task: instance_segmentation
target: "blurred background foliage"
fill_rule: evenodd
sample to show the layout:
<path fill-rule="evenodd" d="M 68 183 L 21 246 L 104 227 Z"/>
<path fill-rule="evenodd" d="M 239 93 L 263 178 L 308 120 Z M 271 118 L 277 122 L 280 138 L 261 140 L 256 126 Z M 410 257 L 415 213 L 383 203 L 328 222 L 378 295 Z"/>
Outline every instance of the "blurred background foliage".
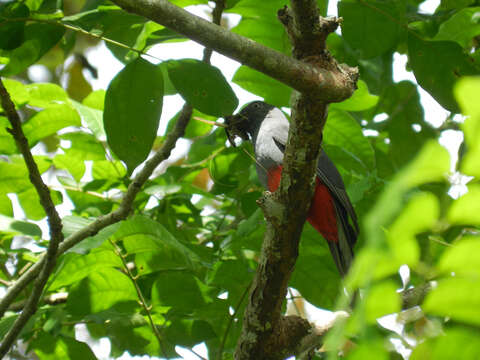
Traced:
<path fill-rule="evenodd" d="M 433 14 L 420 13 L 421 0 L 339 0 L 337 13 L 344 18 L 342 29 L 328 38 L 328 48 L 339 61 L 360 68 L 359 90 L 343 103 L 331 104 L 324 135 L 324 148 L 341 172 L 361 223 L 361 236 L 356 248 L 356 261 L 345 281 L 347 289 L 362 291 L 350 318 L 328 334 L 325 349 L 342 349 L 346 359 L 478 359 L 480 355 L 480 145 L 480 2 L 476 0 L 442 0 Z M 183 155 L 159 169 L 136 198 L 131 217 L 92 236 L 60 256 L 44 295 L 69 294 L 55 304 L 45 301 L 20 335 L 21 340 L 10 354 L 11 358 L 96 358 L 91 348 L 95 338 L 109 338 L 112 359 L 124 354 L 177 357 L 176 346 L 192 349 L 196 344 L 205 343 L 209 359 L 231 359 L 241 327 L 246 294 L 256 266 L 266 223 L 256 203 L 263 190 L 257 180 L 248 143 L 234 149 L 227 143 L 223 129 L 191 119 L 184 136 L 187 141 Z M 163 97 L 178 93 L 195 108 L 193 116 L 211 120 L 233 113 L 239 101 L 219 69 L 190 58 L 160 62 L 145 55 L 152 46 L 186 40 L 183 36 L 139 16 L 128 13 L 108 1 L 26 0 L 0 2 L 0 74 L 21 116 L 24 129 L 41 172 L 50 185 L 55 204 L 68 204 L 62 215 L 67 236 L 117 207 L 131 175 L 153 150 L 161 148 L 165 134 L 157 133 Z M 38 259 L 48 242 L 41 228 L 45 215 L 11 135 L 7 132 L 8 120 L 0 108 L 0 288 L 2 292 Z M 300 254 L 290 285 L 303 300 L 296 301 L 297 309 L 308 302 L 318 308 L 334 310 L 345 305 L 340 279 L 324 241 L 307 223 L 302 236 Z M 289 1 L 226 0 L 226 13 L 242 16 L 232 31 L 289 55 L 291 45 L 275 13 Z M 231 80 L 248 91 L 288 111 L 291 88 L 242 65 Z M 114 56 L 126 65 L 106 89 L 93 91 L 90 81 L 100 71 L 87 62 L 86 52 L 103 41 Z M 449 114 L 427 123 L 419 94 L 421 85 Z M 432 288 L 422 303 L 412 308 L 402 308 L 402 291 L 428 285 Z M 393 59 L 400 54 L 408 56 L 407 70 L 413 71 L 417 82 L 394 82 Z M 18 315 L 18 306 L 0 319 L 0 339 Z M 208 15 L 213 4 L 203 0 L 171 0 L 180 7 L 201 5 Z M 462 138 L 460 148 L 449 146 L 450 152 L 438 142 L 456 135 Z M 79 324 L 85 325 L 91 340 L 88 344 L 78 340 Z M 42 70 L 47 80 L 38 83 L 32 79 L 32 66 Z M 325 16 L 329 0 L 317 0 L 321 13 Z M 315 356 L 336 358 L 337 350 Z M 167 134 L 178 119 L 174 116 L 167 125 Z M 19 304 L 29 295 L 29 288 L 17 299 Z M 232 27 L 227 14 L 223 26 Z"/>

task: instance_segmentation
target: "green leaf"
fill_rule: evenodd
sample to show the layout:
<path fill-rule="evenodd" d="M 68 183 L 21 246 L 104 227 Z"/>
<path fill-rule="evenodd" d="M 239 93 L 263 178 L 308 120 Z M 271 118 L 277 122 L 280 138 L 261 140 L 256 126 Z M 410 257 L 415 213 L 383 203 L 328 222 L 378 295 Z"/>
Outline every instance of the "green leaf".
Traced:
<path fill-rule="evenodd" d="M 18 47 L 10 51 L 4 51 L 0 53 L 0 55 L 9 59 L 8 63 L 0 71 L 0 75 L 5 76 L 9 76 L 16 75 L 26 70 L 28 67 L 36 62 L 61 39 L 65 31 L 64 27 L 43 23 L 33 23 L 25 26 L 24 42 Z"/>
<path fill-rule="evenodd" d="M 5 78 L 2 81 L 4 85 L 12 100 L 17 108 L 22 106 L 28 102 L 29 98 L 29 94 L 26 89 L 25 85 L 19 81 L 11 79 Z M 0 105 L 0 109 L 2 109 L 1 104 Z"/>
<path fill-rule="evenodd" d="M 444 180 L 449 171 L 450 165 L 450 161 L 448 151 L 435 141 L 431 141 L 426 144 L 416 158 L 399 172 L 384 190 L 376 202 L 372 209 L 365 218 L 364 225 L 365 236 L 368 242 L 373 248 L 383 248 L 385 239 L 385 234 L 383 230 L 386 226 L 390 224 L 397 215 L 403 203 L 403 196 L 410 188 L 431 182 Z M 395 262 L 390 261 L 394 266 L 389 269 L 395 271 Z M 374 256 L 378 256 L 378 252 L 373 251 Z"/>
<path fill-rule="evenodd" d="M 298 290 L 305 299 L 317 307 L 328 309 L 333 309 L 339 292 L 341 280 L 336 267 L 333 261 L 326 242 L 314 228 L 309 225 L 304 228 L 300 245 L 299 256 L 295 265 L 295 269 L 292 275 L 289 285 Z"/>
<path fill-rule="evenodd" d="M 36 220 L 40 220 L 46 216 L 46 214 L 43 208 L 40 203 L 38 195 L 36 191 L 32 186 L 26 190 L 19 193 L 17 193 L 18 199 L 22 208 L 29 219 Z M 59 205 L 63 201 L 61 192 L 57 191 L 49 191 L 52 198 L 54 205 Z"/>
<path fill-rule="evenodd" d="M 79 103 L 73 100 L 71 100 L 72 105 L 77 111 L 88 128 L 92 131 L 96 138 L 101 140 L 106 138 L 106 134 L 104 129 L 103 116 L 103 112 L 101 111 Z"/>
<path fill-rule="evenodd" d="M 424 121 L 424 111 L 420 102 L 420 98 L 417 85 L 407 81 L 402 82 L 391 85 L 386 88 L 380 104 L 382 110 L 390 115 L 385 125 L 390 141 L 389 151 L 390 157 L 388 161 L 398 168 L 405 165 L 415 157 L 428 139 L 436 137 L 436 133 L 430 125 Z M 417 133 L 413 128 L 415 125 L 420 126 L 421 130 Z"/>
<path fill-rule="evenodd" d="M 427 296 L 422 308 L 428 314 L 450 317 L 451 319 L 473 325 L 480 326 L 480 313 L 478 310 L 480 306 L 480 293 L 479 278 L 470 278 L 452 277 L 439 280 L 437 287 L 432 290 Z"/>
<path fill-rule="evenodd" d="M 454 14 L 447 20 L 442 23 L 441 24 L 438 32 L 434 39 L 437 40 L 454 41 L 464 48 L 469 48 L 471 45 L 474 37 L 480 35 L 480 20 L 479 22 L 480 7 L 468 7 L 461 10 Z"/>
<path fill-rule="evenodd" d="M 467 7 L 475 2 L 477 0 L 441 0 L 440 10 L 441 9 L 445 10 L 456 9 L 460 9 L 466 7 Z"/>
<path fill-rule="evenodd" d="M 156 280 L 152 289 L 152 306 L 170 306 L 176 311 L 184 312 L 199 308 L 211 300 L 207 294 L 207 288 L 202 282 L 192 275 L 184 272 L 175 272 L 169 271 L 156 274 Z"/>
<path fill-rule="evenodd" d="M 357 52 L 358 57 L 367 59 L 375 57 L 395 48 L 403 31 L 403 25 L 405 22 L 405 10 L 401 1 L 392 0 L 384 1 L 376 1 L 360 2 L 350 0 L 338 2 L 338 10 L 339 16 L 343 17 L 344 21 L 342 25 L 342 34 L 345 41 Z"/>
<path fill-rule="evenodd" d="M 124 11 L 117 6 L 107 5 L 101 5 L 95 9 L 65 17 L 62 20 L 67 23 L 73 25 L 91 33 L 101 35 L 107 38 L 118 42 L 127 46 L 127 47 L 141 51 L 143 47 L 137 48 L 136 45 L 138 36 L 142 33 L 145 24 L 147 20 L 143 17 Z M 106 42 L 106 45 L 113 54 L 118 59 L 123 62 L 130 60 L 138 56 L 138 52 L 132 52 L 127 48 Z"/>
<path fill-rule="evenodd" d="M 54 360 L 59 359 L 82 360 L 95 360 L 97 359 L 93 352 L 88 345 L 73 338 L 61 335 L 53 336 L 45 332 L 39 332 L 31 345 L 35 353 L 40 360 Z"/>
<path fill-rule="evenodd" d="M 97 90 L 92 92 L 84 99 L 83 98 L 82 104 L 91 108 L 96 109 L 102 111 L 104 110 L 104 105 L 106 93 L 106 91 L 102 89 L 101 90 Z"/>
<path fill-rule="evenodd" d="M 453 247 L 448 248 L 442 256 L 438 264 L 438 269 L 445 274 L 454 273 L 459 276 L 470 277 L 480 279 L 480 240 L 478 237 L 468 236 L 457 242 L 455 242 Z"/>
<path fill-rule="evenodd" d="M 324 140 L 326 144 L 331 144 L 340 147 L 354 158 L 358 159 L 366 169 L 373 169 L 375 165 L 375 157 L 373 149 L 367 137 L 364 136 L 361 128 L 357 121 L 349 114 L 343 110 L 331 109 L 329 112 L 327 121 L 324 130 Z"/>
<path fill-rule="evenodd" d="M 133 284 L 129 278 L 120 271 L 112 268 L 103 268 L 91 273 L 86 279 L 85 277 L 69 294 L 67 302 L 67 308 L 72 314 L 79 315 L 85 315 L 99 312 L 110 308 L 115 305 L 137 300 L 137 294 Z"/>
<path fill-rule="evenodd" d="M 192 347 L 197 344 L 211 339 L 218 338 L 212 327 L 208 322 L 202 320 L 180 319 L 175 319 L 170 326 L 165 329 L 165 337 L 173 344 L 177 344 L 181 346 Z"/>
<path fill-rule="evenodd" d="M 476 184 L 468 186 L 468 192 L 457 199 L 453 202 L 448 212 L 448 220 L 451 224 L 480 225 L 480 185 Z"/>
<path fill-rule="evenodd" d="M 387 351 L 383 343 L 379 341 L 374 341 L 374 339 L 370 339 L 369 343 L 362 343 L 358 346 L 354 347 L 347 357 L 348 360 L 360 360 L 369 359 L 382 360 L 386 360 L 390 359 L 389 353 Z"/>
<path fill-rule="evenodd" d="M 124 69 L 117 74 L 108 87 L 105 99 L 104 120 L 104 125 L 108 143 L 117 156 L 127 164 L 129 173 L 147 158 L 157 134 L 158 126 L 163 104 L 163 83 L 162 74 L 159 68 L 142 59 L 142 57 L 126 65 Z"/>
<path fill-rule="evenodd" d="M 203 160 L 221 148 L 225 146 L 225 134 L 223 129 L 218 129 L 206 136 L 199 139 L 193 143 L 190 150 L 188 154 L 188 163 L 195 163 L 199 162 Z"/>
<path fill-rule="evenodd" d="M 123 222 L 115 234 L 113 238 L 117 240 L 122 240 L 126 251 L 130 254 L 137 254 L 136 261 L 140 273 L 149 273 L 154 271 L 173 269 L 184 269 L 195 270 L 198 266 L 199 259 L 197 255 L 181 243 L 164 227 L 159 223 L 152 220 L 146 217 L 137 216 Z"/>
<path fill-rule="evenodd" d="M 416 33 L 411 33 L 408 38 L 408 49 L 410 64 L 418 83 L 436 99 L 442 106 L 448 110 L 456 113 L 460 112 L 458 105 L 453 96 L 453 86 L 458 79 L 463 76 L 474 75 L 478 74 L 478 70 L 473 66 L 470 58 L 457 43 L 444 41 L 427 41 L 420 39 Z"/>
<path fill-rule="evenodd" d="M 0 5 L 0 18 L 6 18 L 7 21 L 2 21 L 0 28 L 0 49 L 7 50 L 11 50 L 20 46 L 24 40 L 25 21 L 12 20 L 18 18 L 27 18 L 30 12 L 28 7 L 21 3 L 15 2 L 13 3 L 8 3 Z"/>
<path fill-rule="evenodd" d="M 244 89 L 259 96 L 263 97 L 265 102 L 269 103 L 278 107 L 289 106 L 289 102 L 292 89 L 284 84 L 264 74 L 245 66 L 241 66 L 236 72 L 232 80 L 232 81 L 240 86 Z"/>
<path fill-rule="evenodd" d="M 105 268 L 122 268 L 122 262 L 118 255 L 115 254 L 110 244 L 108 244 L 92 250 L 90 253 L 85 255 L 72 253 L 66 254 L 61 263 L 54 277 L 54 280 L 49 288 L 52 291 L 74 283 L 79 281 L 93 273 Z"/>
<path fill-rule="evenodd" d="M 425 342 L 420 343 L 414 348 L 409 360 L 449 360 L 453 359 L 472 360 L 478 359 L 478 355 L 480 352 L 480 334 L 478 329 L 457 327 L 448 327 L 442 331 L 442 334 L 434 338 L 427 338 Z"/>
<path fill-rule="evenodd" d="M 168 61 L 167 66 L 170 80 L 184 99 L 195 108 L 207 114 L 219 117 L 232 114 L 238 104 L 238 100 L 230 86 L 219 69 L 199 60 L 191 59 L 183 59 L 176 61 Z"/>
<path fill-rule="evenodd" d="M 207 285 L 216 287 L 221 290 L 228 291 L 228 295 L 231 302 L 236 303 L 241 296 L 248 287 L 253 276 L 253 273 L 246 263 L 238 260 L 227 260 L 215 262 L 213 270 L 209 274 L 210 279 Z"/>
<path fill-rule="evenodd" d="M 437 199 L 432 193 L 418 193 L 413 196 L 405 206 L 402 212 L 398 215 L 393 223 L 387 231 L 387 240 L 395 256 L 396 260 L 400 263 L 415 266 L 419 259 L 420 251 L 416 239 L 416 235 L 433 227 L 438 218 L 440 211 L 440 207 Z"/>
<path fill-rule="evenodd" d="M 18 220 L 10 217 L 5 216 L 0 214 L 0 232 L 8 232 L 17 235 L 24 235 L 37 237 L 41 237 L 42 233 L 41 229 L 35 224 L 25 221 Z"/>
<path fill-rule="evenodd" d="M 53 105 L 38 113 L 33 116 L 22 126 L 25 134 L 29 142 L 30 147 L 32 147 L 41 140 L 46 137 L 54 134 L 59 130 L 69 126 L 80 126 L 81 124 L 80 118 L 77 112 L 69 105 L 63 104 Z"/>
<path fill-rule="evenodd" d="M 480 91 L 480 78 L 476 77 L 468 77 L 460 80 L 457 84 L 454 90 L 456 98 L 461 107 L 463 114 L 471 116 L 466 119 L 462 127 L 464 132 L 465 140 L 468 150 L 463 159 L 461 165 L 462 172 L 469 175 L 480 177 L 480 143 L 478 140 L 480 137 L 480 104 L 478 101 L 477 95 Z"/>
<path fill-rule="evenodd" d="M 28 103 L 32 106 L 41 108 L 45 108 L 59 104 L 63 104 L 69 102 L 68 96 L 64 89 L 57 85 L 52 83 L 34 83 L 32 84 L 25 85 L 25 89 L 26 89 L 28 93 L 29 99 Z"/>
<path fill-rule="evenodd" d="M 195 109 L 194 108 L 191 119 L 188 124 L 185 130 L 185 133 L 183 137 L 188 139 L 197 138 L 201 136 L 206 135 L 210 132 L 213 126 L 207 123 L 195 120 L 196 117 L 207 120 L 214 121 L 218 118 L 216 118 L 202 113 Z M 167 127 L 166 133 L 172 131 L 182 111 L 181 109 L 173 118 L 169 120 Z"/>
<path fill-rule="evenodd" d="M 378 102 L 379 97 L 375 95 L 369 93 L 367 85 L 363 80 L 359 80 L 357 83 L 358 88 L 354 93 L 352 97 L 340 103 L 334 103 L 330 105 L 330 109 L 337 109 L 349 111 L 361 111 L 369 109 L 376 105 Z"/>
<path fill-rule="evenodd" d="M 10 155 L 18 152 L 17 147 L 12 135 L 7 130 L 7 128 L 11 128 L 11 125 L 7 118 L 0 116 L 0 154 Z"/>
<path fill-rule="evenodd" d="M 367 321 L 372 324 L 376 323 L 378 318 L 401 310 L 401 298 L 397 291 L 398 286 L 397 286 L 391 281 L 385 281 L 374 285 L 370 288 L 365 300 L 365 309 Z"/>
<path fill-rule="evenodd" d="M 285 6 L 288 2 L 284 0 L 272 0 L 259 2 L 254 0 L 243 0 L 238 2 L 235 6 L 227 11 L 242 15 L 242 19 L 238 25 L 232 29 L 232 32 L 242 35 L 268 47 L 287 54 L 290 50 L 290 43 L 284 28 L 277 18 L 277 11 Z"/>

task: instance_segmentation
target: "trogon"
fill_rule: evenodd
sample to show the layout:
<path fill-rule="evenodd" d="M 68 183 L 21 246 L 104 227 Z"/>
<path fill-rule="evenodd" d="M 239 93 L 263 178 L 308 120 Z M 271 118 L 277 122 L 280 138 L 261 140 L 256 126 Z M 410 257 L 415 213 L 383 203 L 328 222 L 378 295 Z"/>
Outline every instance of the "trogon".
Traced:
<path fill-rule="evenodd" d="M 316 167 L 316 184 L 311 206 L 309 210 L 307 219 L 312 226 L 326 239 L 335 263 L 342 277 L 346 274 L 353 259 L 353 248 L 359 232 L 356 214 L 345 189 L 344 183 L 338 170 L 322 149 Z M 258 177 L 263 186 L 272 192 L 276 191 L 280 182 L 284 152 L 287 141 L 289 128 L 289 121 L 280 109 L 261 101 L 255 101 L 248 104 L 237 114 L 226 117 L 226 129 L 229 140 L 233 143 L 231 135 L 237 135 L 246 140 L 250 140 L 254 147 Z"/>

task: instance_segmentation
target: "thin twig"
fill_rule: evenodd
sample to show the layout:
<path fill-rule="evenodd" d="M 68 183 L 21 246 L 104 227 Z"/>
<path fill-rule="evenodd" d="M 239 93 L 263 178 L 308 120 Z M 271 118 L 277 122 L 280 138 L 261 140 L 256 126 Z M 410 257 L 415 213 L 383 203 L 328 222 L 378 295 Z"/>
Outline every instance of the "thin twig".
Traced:
<path fill-rule="evenodd" d="M 43 19 L 33 18 L 28 17 L 26 18 L 10 18 L 3 20 L 6 22 L 22 22 L 29 21 L 33 22 L 44 23 L 61 26 L 67 29 L 95 38 L 125 49 L 135 52 L 140 55 L 144 55 L 152 58 L 158 61 L 162 61 L 163 60 L 150 54 L 142 50 L 136 49 L 130 46 L 117 41 L 106 37 L 102 35 L 90 32 L 81 28 L 68 24 L 60 20 Z"/>
<path fill-rule="evenodd" d="M 121 259 L 124 269 L 125 274 L 129 277 L 135 287 L 140 304 L 144 310 L 146 314 L 153 332 L 158 342 L 159 347 L 164 357 L 168 358 L 164 348 L 161 336 L 154 322 L 151 314 L 152 306 L 147 305 L 146 301 L 138 284 L 136 280 L 138 277 L 134 276 L 128 265 L 126 259 L 126 255 L 122 254 L 121 250 L 113 240 L 109 239 L 109 241 L 113 247 L 115 254 Z"/>
<path fill-rule="evenodd" d="M 216 122 L 208 120 L 195 116 L 191 118 L 195 119 L 194 120 L 202 122 L 208 124 L 213 125 L 224 128 L 228 128 L 227 127 L 225 124 Z"/>
<path fill-rule="evenodd" d="M 62 226 L 62 222 L 51 197 L 49 189 L 42 180 L 41 175 L 29 147 L 28 141 L 22 129 L 20 117 L 0 77 L 0 94 L 2 106 L 6 113 L 12 128 L 7 130 L 14 137 L 17 147 L 24 159 L 29 174 L 29 178 L 37 193 L 40 199 L 40 203 L 46 214 L 50 233 L 50 239 L 44 263 L 36 280 L 33 289 L 23 310 L 5 336 L 0 346 L 0 358 L 4 357 L 30 318 L 36 311 L 39 300 L 50 274 L 55 267 L 58 247 L 63 240 Z"/>

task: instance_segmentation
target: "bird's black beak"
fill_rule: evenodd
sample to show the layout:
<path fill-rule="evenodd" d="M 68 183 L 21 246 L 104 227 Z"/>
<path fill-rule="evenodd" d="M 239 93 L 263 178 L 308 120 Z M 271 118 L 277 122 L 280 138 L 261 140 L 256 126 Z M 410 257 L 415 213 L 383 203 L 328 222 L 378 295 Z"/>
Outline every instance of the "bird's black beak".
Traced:
<path fill-rule="evenodd" d="M 244 120 L 242 115 L 239 113 L 235 115 L 231 115 L 224 117 L 226 126 L 225 130 L 227 138 L 232 146 L 236 147 L 234 140 L 234 136 L 238 136 L 247 142 L 249 139 L 248 135 L 241 125 Z"/>

